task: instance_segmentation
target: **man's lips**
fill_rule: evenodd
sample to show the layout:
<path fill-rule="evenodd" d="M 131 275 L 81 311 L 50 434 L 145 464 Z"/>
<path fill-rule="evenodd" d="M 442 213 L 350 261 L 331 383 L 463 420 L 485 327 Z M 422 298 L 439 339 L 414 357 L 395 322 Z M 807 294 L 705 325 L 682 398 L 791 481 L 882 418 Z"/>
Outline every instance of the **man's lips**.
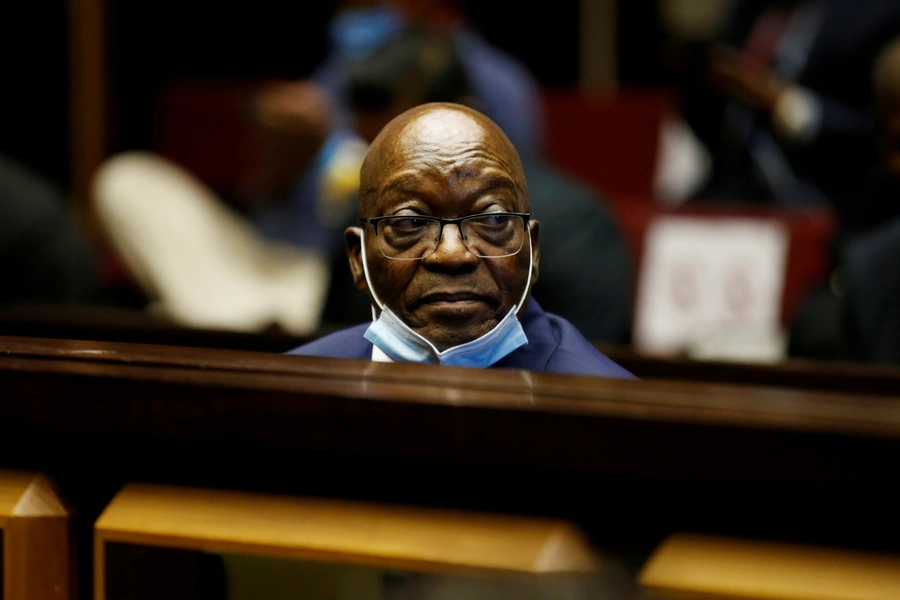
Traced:
<path fill-rule="evenodd" d="M 491 299 L 482 295 L 468 291 L 463 291 L 459 292 L 433 292 L 419 299 L 416 303 L 416 307 L 426 305 L 460 305 L 470 303 L 497 304 Z"/>

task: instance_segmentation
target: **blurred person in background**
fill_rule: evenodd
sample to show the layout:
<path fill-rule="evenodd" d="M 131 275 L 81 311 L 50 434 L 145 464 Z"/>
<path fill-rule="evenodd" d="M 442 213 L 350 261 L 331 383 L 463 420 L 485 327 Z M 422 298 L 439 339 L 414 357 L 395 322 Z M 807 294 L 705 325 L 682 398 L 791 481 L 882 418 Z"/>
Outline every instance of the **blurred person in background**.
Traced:
<path fill-rule="evenodd" d="M 870 231 L 900 216 L 900 138 L 900 36 L 886 46 L 878 58 L 873 71 L 874 113 L 876 125 L 876 142 L 879 149 L 878 159 L 871 167 L 862 191 L 857 192 L 842 214 L 840 219 L 842 236 L 848 239 Z"/>
<path fill-rule="evenodd" d="M 805 300 L 791 329 L 791 355 L 810 358 L 856 360 L 886 364 L 900 364 L 900 262 L 900 119 L 900 37 L 885 47 L 875 63 L 873 79 L 874 109 L 879 157 L 840 214 L 840 228 L 834 247 L 836 267 L 829 282 L 813 290 Z"/>
<path fill-rule="evenodd" d="M 335 98 L 322 87 L 310 81 L 292 82 L 274 82 L 264 87 L 255 98 L 252 113 L 255 129 L 257 165 L 248 205 L 251 219 L 262 236 L 271 241 L 282 242 L 328 256 L 340 247 L 343 222 L 353 210 L 359 170 L 367 144 L 354 132 L 345 119 L 338 120 Z"/>
<path fill-rule="evenodd" d="M 0 305 L 85 305 L 97 303 L 101 300 L 99 275 L 95 256 L 78 229 L 62 193 L 41 177 L 0 154 L 0 272 L 3 282 L 0 286 Z"/>
<path fill-rule="evenodd" d="M 879 162 L 869 179 L 869 184 L 853 205 L 853 211 L 843 223 L 843 285 L 846 295 L 846 318 L 851 358 L 882 364 L 900 365 L 900 256 L 900 38 L 896 38 L 879 56 L 874 75 L 874 83 L 881 154 Z"/>
<path fill-rule="evenodd" d="M 257 93 L 251 113 L 257 134 L 258 162 L 247 205 L 256 226 L 264 238 L 330 256 L 340 247 L 344 222 L 353 211 L 358 172 L 365 150 L 365 140 L 372 140 L 377 131 L 359 131 L 374 122 L 386 123 L 389 119 L 368 117 L 363 124 L 353 112 L 348 72 L 410 26 L 449 38 L 467 83 L 467 103 L 497 122 L 523 155 L 536 155 L 544 126 L 536 82 L 521 62 L 490 44 L 468 24 L 460 2 L 453 0 L 343 0 L 329 26 L 330 52 L 321 66 L 306 81 L 272 82 Z"/>
<path fill-rule="evenodd" d="M 783 206 L 843 204 L 859 185 L 876 155 L 873 139 L 873 123 L 869 111 L 872 99 L 869 77 L 877 51 L 900 32 L 900 4 L 892 0 L 735 0 L 719 40 L 711 46 L 689 90 L 684 111 L 685 118 L 710 151 L 713 161 L 712 176 L 696 195 L 700 198 L 771 202 Z"/>
<path fill-rule="evenodd" d="M 329 28 L 330 50 L 325 61 L 310 78 L 335 98 L 338 124 L 344 124 L 349 116 L 347 93 L 347 68 L 350 63 L 363 58 L 406 26 L 414 26 L 450 36 L 469 83 L 472 96 L 478 100 L 478 109 L 498 124 L 522 154 L 537 152 L 542 141 L 543 119 L 537 84 L 527 68 L 514 57 L 489 43 L 468 21 L 462 0 L 342 0 Z"/>

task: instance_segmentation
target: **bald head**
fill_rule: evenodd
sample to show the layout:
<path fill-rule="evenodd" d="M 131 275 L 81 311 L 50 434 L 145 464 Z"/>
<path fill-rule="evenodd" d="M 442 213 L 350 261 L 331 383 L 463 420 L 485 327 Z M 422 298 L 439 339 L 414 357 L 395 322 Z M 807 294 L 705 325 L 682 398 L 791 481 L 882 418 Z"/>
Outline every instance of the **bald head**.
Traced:
<path fill-rule="evenodd" d="M 486 116 L 463 105 L 448 103 L 432 103 L 418 106 L 399 115 L 386 125 L 370 146 L 360 173 L 360 214 L 372 214 L 368 211 L 388 181 L 390 174 L 397 174 L 402 178 L 403 174 L 418 169 L 438 169 L 467 157 L 489 159 L 496 169 L 504 173 L 515 187 L 523 202 L 522 211 L 527 212 L 529 207 L 526 181 L 518 153 L 502 130 Z M 457 171 L 454 176 L 461 178 L 471 174 Z"/>

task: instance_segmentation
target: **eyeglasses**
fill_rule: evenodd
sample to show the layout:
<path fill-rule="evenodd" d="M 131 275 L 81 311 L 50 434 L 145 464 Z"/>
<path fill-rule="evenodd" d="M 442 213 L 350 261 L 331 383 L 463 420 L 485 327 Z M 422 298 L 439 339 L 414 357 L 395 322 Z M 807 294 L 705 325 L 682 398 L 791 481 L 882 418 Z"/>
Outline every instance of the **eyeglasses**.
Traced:
<path fill-rule="evenodd" d="M 471 253 L 482 258 L 501 258 L 517 254 L 523 246 L 531 213 L 504 212 L 500 213 L 485 213 L 450 219 L 419 215 L 403 215 L 368 218 L 359 218 L 360 223 L 373 224 L 380 251 L 386 258 L 396 260 L 420 260 L 435 251 L 441 239 L 444 226 L 450 224 L 458 226 L 462 242 Z"/>

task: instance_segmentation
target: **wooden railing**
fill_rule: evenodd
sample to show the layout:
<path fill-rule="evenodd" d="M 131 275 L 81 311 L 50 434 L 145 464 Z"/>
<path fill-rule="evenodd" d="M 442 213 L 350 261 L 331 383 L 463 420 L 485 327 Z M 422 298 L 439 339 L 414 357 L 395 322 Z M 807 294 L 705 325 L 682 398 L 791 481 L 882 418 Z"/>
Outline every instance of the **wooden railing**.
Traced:
<path fill-rule="evenodd" d="M 0 336 L 18 336 L 108 342 L 124 342 L 199 348 L 241 350 L 280 354 L 309 340 L 274 330 L 255 334 L 233 331 L 187 328 L 162 318 L 156 318 L 140 311 L 102 308 L 23 307 L 0 309 Z M 660 379 L 798 388 L 815 390 L 900 395 L 900 369 L 849 363 L 828 363 L 812 361 L 789 360 L 774 364 L 760 364 L 663 357 L 638 353 L 628 347 L 598 344 L 598 349 L 641 379 Z"/>
<path fill-rule="evenodd" d="M 579 524 L 600 548 L 640 565 L 663 536 L 685 530 L 900 551 L 894 510 L 900 497 L 900 397 L 885 387 L 875 393 L 664 380 L 627 381 L 497 369 L 482 370 L 287 356 L 279 354 L 118 343 L 7 337 L 0 340 L 0 445 L 4 468 L 38 470 L 50 474 L 77 509 L 82 593 L 89 593 L 92 525 L 118 489 L 131 481 L 382 502 L 562 518 Z M 864 372 L 854 374 L 866 389 Z"/>

